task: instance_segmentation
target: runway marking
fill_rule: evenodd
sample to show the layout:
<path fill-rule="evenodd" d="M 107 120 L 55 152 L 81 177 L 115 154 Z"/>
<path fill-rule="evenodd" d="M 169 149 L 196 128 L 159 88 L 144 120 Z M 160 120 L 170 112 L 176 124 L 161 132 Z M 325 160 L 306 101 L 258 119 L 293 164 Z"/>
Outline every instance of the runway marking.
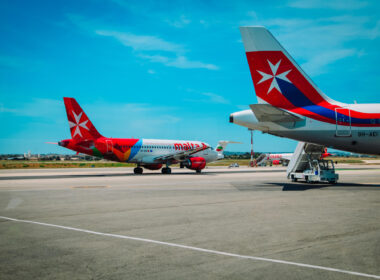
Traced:
<path fill-rule="evenodd" d="M 90 185 L 86 186 L 71 186 L 71 188 L 75 189 L 86 188 L 84 189 L 97 188 L 109 188 L 109 186 L 93 186 Z"/>
<path fill-rule="evenodd" d="M 9 202 L 5 209 L 5 210 L 9 210 L 17 208 L 21 203 L 22 205 L 23 199 L 19 198 L 15 197 L 17 198 L 12 198 Z"/>
<path fill-rule="evenodd" d="M 316 269 L 322 270 L 342 273 L 376 279 L 380 279 L 380 275 L 375 275 L 363 273 L 328 267 L 307 264 L 294 262 L 275 259 L 243 255 L 208 249 L 167 242 L 124 235 L 115 234 L 98 232 L 89 230 L 65 226 L 34 221 L 29 220 L 25 220 L 13 218 L 2 216 L 0 216 L 1 219 L 17 222 L 34 224 L 51 227 L 86 233 L 90 234 L 131 240 L 144 242 L 186 249 L 213 254 L 252 260 L 260 261 L 283 264 Z"/>

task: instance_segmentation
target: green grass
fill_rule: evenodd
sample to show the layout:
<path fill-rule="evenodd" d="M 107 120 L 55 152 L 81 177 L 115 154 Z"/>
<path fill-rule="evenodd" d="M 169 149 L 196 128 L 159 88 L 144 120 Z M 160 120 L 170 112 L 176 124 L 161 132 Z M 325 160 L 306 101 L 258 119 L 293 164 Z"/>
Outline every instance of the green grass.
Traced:
<path fill-rule="evenodd" d="M 132 167 L 136 165 L 134 164 L 125 163 L 111 162 L 79 162 L 53 161 L 49 162 L 41 161 L 9 161 L 5 160 L 0 162 L 0 169 L 28 169 L 51 168 L 87 168 L 110 167 Z"/>
<path fill-rule="evenodd" d="M 233 163 L 237 163 L 241 166 L 248 166 L 250 161 L 249 159 L 224 159 L 222 160 L 221 160 L 207 164 L 209 166 L 228 166 Z"/>
<path fill-rule="evenodd" d="M 360 159 L 356 158 L 337 157 L 330 157 L 326 159 L 330 159 L 339 164 L 340 163 L 355 164 L 359 164 L 364 163 L 364 161 Z"/>

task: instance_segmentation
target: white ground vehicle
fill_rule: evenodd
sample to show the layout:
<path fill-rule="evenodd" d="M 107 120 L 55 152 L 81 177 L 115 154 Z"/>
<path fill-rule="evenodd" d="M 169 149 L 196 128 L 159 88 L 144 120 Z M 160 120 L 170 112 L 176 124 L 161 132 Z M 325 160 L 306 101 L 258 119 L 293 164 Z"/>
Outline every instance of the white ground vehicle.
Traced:
<path fill-rule="evenodd" d="M 324 152 L 324 147 L 319 145 L 308 143 L 303 142 L 299 142 L 291 159 L 288 166 L 287 171 L 287 177 L 294 182 L 300 179 L 304 180 L 308 183 L 320 182 L 337 183 L 339 176 L 335 173 L 335 169 L 334 164 L 332 160 L 325 160 L 321 158 L 321 157 Z"/>
<path fill-rule="evenodd" d="M 334 164 L 332 160 L 309 160 L 309 168 L 301 172 L 294 172 L 290 173 L 290 177 L 293 182 L 295 182 L 299 179 L 304 179 L 307 183 L 320 182 L 326 182 L 335 184 L 338 181 L 339 175 L 335 173 L 335 169 Z"/>

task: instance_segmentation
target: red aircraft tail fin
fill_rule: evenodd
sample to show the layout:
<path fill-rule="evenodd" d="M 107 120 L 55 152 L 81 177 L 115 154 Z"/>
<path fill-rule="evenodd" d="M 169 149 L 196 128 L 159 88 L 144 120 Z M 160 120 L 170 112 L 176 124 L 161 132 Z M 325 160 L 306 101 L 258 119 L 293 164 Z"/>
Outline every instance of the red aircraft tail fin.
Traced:
<path fill-rule="evenodd" d="M 329 150 L 326 148 L 325 147 L 324 152 L 321 156 L 322 159 L 328 157 L 333 155 L 327 151 Z"/>
<path fill-rule="evenodd" d="M 276 107 L 289 109 L 300 108 L 314 108 L 315 106 L 328 107 L 340 103 L 333 100 L 326 96 L 313 82 L 283 47 L 267 29 L 263 27 L 240 27 L 241 33 L 256 93 L 259 103 L 268 103 Z M 319 114 L 322 110 L 315 112 Z M 333 109 L 331 113 L 335 113 Z"/>
<path fill-rule="evenodd" d="M 96 130 L 96 129 L 85 113 L 75 99 L 73 98 L 64 97 L 64 101 L 66 109 L 68 119 L 70 127 L 71 135 L 73 139 L 81 140 L 90 139 L 95 139 L 103 136 Z"/>

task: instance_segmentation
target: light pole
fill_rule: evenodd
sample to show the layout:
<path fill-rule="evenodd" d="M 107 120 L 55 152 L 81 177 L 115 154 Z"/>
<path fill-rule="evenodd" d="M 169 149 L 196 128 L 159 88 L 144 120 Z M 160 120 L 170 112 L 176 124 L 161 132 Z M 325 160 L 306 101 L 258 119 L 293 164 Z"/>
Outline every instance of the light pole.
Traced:
<path fill-rule="evenodd" d="M 251 134 L 251 150 L 250 165 L 252 167 L 254 167 L 254 158 L 253 143 L 253 131 L 254 130 L 250 129 L 249 130 Z"/>

